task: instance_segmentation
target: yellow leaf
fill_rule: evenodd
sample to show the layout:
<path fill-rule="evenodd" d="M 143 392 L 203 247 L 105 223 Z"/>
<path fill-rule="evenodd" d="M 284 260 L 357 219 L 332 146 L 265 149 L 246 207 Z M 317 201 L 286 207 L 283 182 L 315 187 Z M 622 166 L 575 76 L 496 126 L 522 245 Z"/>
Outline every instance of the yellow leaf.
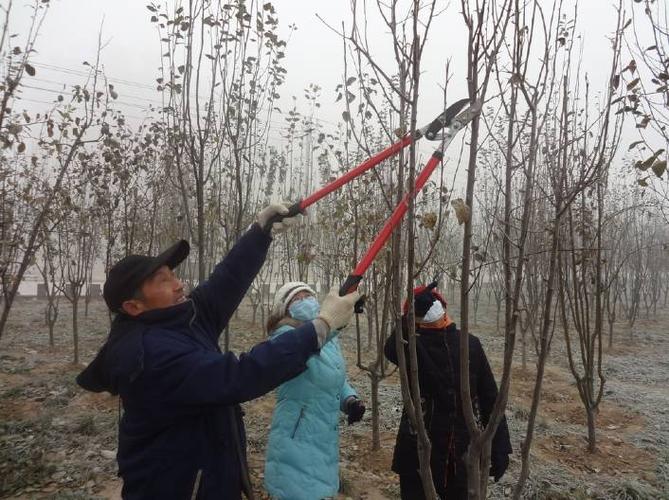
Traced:
<path fill-rule="evenodd" d="M 466 205 L 464 201 L 460 198 L 457 199 L 453 200 L 452 199 L 451 204 L 455 211 L 457 220 L 460 225 L 469 221 L 470 220 L 471 212 L 470 207 Z"/>
<path fill-rule="evenodd" d="M 429 213 L 424 214 L 421 219 L 422 226 L 429 230 L 433 230 L 436 224 L 438 219 L 437 215 L 433 212 L 429 212 Z"/>

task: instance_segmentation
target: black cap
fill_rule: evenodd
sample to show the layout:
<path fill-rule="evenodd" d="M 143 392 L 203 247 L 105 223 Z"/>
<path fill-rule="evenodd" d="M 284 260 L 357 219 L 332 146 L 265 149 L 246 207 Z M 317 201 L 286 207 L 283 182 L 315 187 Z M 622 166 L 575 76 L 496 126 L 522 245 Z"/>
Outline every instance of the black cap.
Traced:
<path fill-rule="evenodd" d="M 190 246 L 187 240 L 180 240 L 156 257 L 140 255 L 130 255 L 117 262 L 109 271 L 103 289 L 103 296 L 109 309 L 115 312 L 119 311 L 123 302 L 131 298 L 140 287 L 145 280 L 161 267 L 165 265 L 172 269 L 179 265 L 189 254 Z"/>

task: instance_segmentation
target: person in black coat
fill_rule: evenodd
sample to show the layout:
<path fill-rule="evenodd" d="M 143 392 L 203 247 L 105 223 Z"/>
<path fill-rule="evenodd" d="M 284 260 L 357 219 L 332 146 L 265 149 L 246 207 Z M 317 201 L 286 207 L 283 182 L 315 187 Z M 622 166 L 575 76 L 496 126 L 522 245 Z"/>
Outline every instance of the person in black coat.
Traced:
<path fill-rule="evenodd" d="M 187 295 L 182 284 L 172 270 L 188 256 L 190 245 L 183 239 L 158 256 L 130 255 L 110 268 L 103 294 L 109 309 L 116 314 L 107 340 L 95 358 L 77 378 L 78 384 L 86 390 L 120 395 L 124 411 L 120 421 L 117 459 L 123 483 L 122 498 L 128 500 L 239 500 L 243 491 L 251 498 L 246 459 L 246 443 L 240 403 L 259 397 L 304 371 L 308 359 L 330 339 L 330 332 L 343 327 L 351 318 L 358 293 L 340 297 L 333 291 L 323 300 L 318 317 L 301 325 L 291 334 L 263 342 L 238 357 L 230 352 L 222 353 L 218 343 L 220 335 L 264 262 L 271 239 L 270 230 L 280 223 L 271 223 L 273 215 L 289 212 L 283 205 L 271 205 L 258 215 L 257 220 L 216 267 L 210 277 Z"/>
<path fill-rule="evenodd" d="M 446 302 L 436 289 L 436 282 L 426 287 L 422 286 L 415 288 L 416 339 L 419 383 L 422 400 L 421 404 L 426 429 L 432 445 L 431 456 L 431 470 L 436 491 L 443 500 L 454 500 L 467 499 L 467 481 L 465 456 L 469 442 L 469 435 L 463 413 L 460 392 L 459 343 L 460 333 L 446 313 Z M 401 499 L 419 500 L 425 497 L 418 470 L 417 435 L 410 423 L 407 413 L 403 410 L 397 436 L 392 465 L 392 470 L 400 476 Z M 482 426 L 487 424 L 498 392 L 497 385 L 480 341 L 477 337 L 469 334 L 470 376 L 470 386 L 475 415 Z M 507 423 L 504 417 L 498 427 L 492 443 L 490 475 L 497 481 L 502 477 L 509 463 L 509 455 L 512 451 Z M 396 331 L 385 342 L 384 353 L 388 360 L 397 365 Z M 403 338 L 406 338 L 406 314 L 409 306 L 405 301 L 403 321 Z M 406 361 L 410 362 L 407 349 Z"/>

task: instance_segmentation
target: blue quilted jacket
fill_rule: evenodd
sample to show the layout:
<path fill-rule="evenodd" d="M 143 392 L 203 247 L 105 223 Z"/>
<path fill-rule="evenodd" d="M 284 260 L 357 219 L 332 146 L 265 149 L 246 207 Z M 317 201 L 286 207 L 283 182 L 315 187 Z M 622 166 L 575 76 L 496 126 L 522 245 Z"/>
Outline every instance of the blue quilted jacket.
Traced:
<path fill-rule="evenodd" d="M 314 500 L 336 495 L 339 488 L 339 412 L 344 410 L 344 403 L 348 397 L 357 395 L 346 378 L 346 365 L 338 342 L 336 337 L 323 346 L 319 354 L 311 356 L 307 363 L 307 370 L 300 375 L 282 384 L 279 388 L 267 447 L 265 469 L 265 487 L 273 497 L 284 500 Z M 281 326 L 272 334 L 272 339 L 290 337 L 299 331 L 290 326 Z"/>

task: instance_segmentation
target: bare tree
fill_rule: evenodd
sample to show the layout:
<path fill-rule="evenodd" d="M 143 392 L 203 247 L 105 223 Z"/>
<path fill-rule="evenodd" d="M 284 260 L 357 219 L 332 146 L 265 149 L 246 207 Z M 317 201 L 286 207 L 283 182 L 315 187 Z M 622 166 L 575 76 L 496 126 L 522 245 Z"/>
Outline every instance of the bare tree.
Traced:
<path fill-rule="evenodd" d="M 579 394 L 585 409 L 588 429 L 588 449 L 592 452 L 596 449 L 595 416 L 603 394 L 604 378 L 602 367 L 602 338 L 604 314 L 603 292 L 604 286 L 602 269 L 605 252 L 602 242 L 604 216 L 609 169 L 619 144 L 622 126 L 620 115 L 614 115 L 613 104 L 618 92 L 614 85 L 610 85 L 600 112 L 595 118 L 598 133 L 592 143 L 587 128 L 591 126 L 590 117 L 589 84 L 586 80 L 585 101 L 582 120 L 569 126 L 575 135 L 569 153 L 570 166 L 566 189 L 576 189 L 575 203 L 567 208 L 564 232 L 565 239 L 560 246 L 567 251 L 560 254 L 559 279 L 559 296 L 560 314 L 564 330 L 570 369 L 576 381 Z M 610 76 L 609 82 L 613 81 L 619 67 L 620 48 L 624 21 L 622 2 L 618 3 L 617 28 L 614 35 Z M 572 327 L 577 335 L 580 357 L 580 373 L 572 349 Z M 564 96 L 566 106 L 567 92 L 565 87 Z"/>
<path fill-rule="evenodd" d="M 480 140 L 480 116 L 472 120 L 467 175 L 466 193 L 458 219 L 464 223 L 460 293 L 460 372 L 461 384 L 460 391 L 465 421 L 471 438 L 466 458 L 468 482 L 468 494 L 470 499 L 486 498 L 491 442 L 505 408 L 510 378 L 510 362 L 513 351 L 513 339 L 516 331 L 506 326 L 507 344 L 505 351 L 505 365 L 499 395 L 492 414 L 483 431 L 479 427 L 474 413 L 469 376 L 469 336 L 471 278 L 473 221 L 477 158 Z M 489 8 L 461 0 L 462 14 L 468 35 L 467 68 L 468 93 L 471 102 L 485 100 L 496 57 L 504 39 L 513 8 L 513 2 L 501 2 L 501 6 L 493 3 Z M 510 302 L 507 306 L 506 322 L 513 321 L 515 311 Z"/>
<path fill-rule="evenodd" d="M 74 169 L 71 173 L 68 192 L 62 194 L 62 198 L 64 216 L 56 228 L 58 257 L 58 266 L 62 273 L 64 287 L 59 290 L 72 306 L 72 328 L 74 351 L 74 364 L 79 363 L 79 311 L 80 301 L 94 261 L 97 255 L 98 232 L 96 228 L 96 218 L 92 208 L 91 196 L 86 174 L 79 169 Z"/>
<path fill-rule="evenodd" d="M 214 236 L 208 237 L 210 207 L 215 207 L 218 213 L 210 215 L 219 218 L 225 238 L 222 242 L 224 251 L 240 235 L 249 212 L 252 189 L 256 187 L 254 176 L 256 149 L 266 132 L 285 71 L 280 64 L 286 43 L 277 37 L 278 20 L 271 2 L 261 6 L 254 3 L 190 0 L 184 3 L 178 2 L 173 11 L 164 10 L 155 3 L 147 7 L 152 13 L 151 20 L 158 28 L 164 51 L 161 76 L 157 80 L 165 101 L 166 137 L 170 151 L 167 171 L 174 174 L 182 202 L 182 213 L 191 237 L 197 244 L 198 280 L 204 280 L 215 256 L 223 249 L 211 247 L 215 255 L 207 255 L 210 241 L 217 241 Z"/>
<path fill-rule="evenodd" d="M 84 85 L 75 85 L 72 90 L 71 98 L 68 104 L 64 104 L 64 96 L 59 96 L 55 107 L 40 121 L 41 133 L 37 142 L 42 151 L 42 158 L 46 171 L 48 165 L 55 164 L 54 170 L 41 179 L 39 183 L 32 183 L 30 177 L 19 183 L 30 190 L 38 186 L 40 193 L 34 193 L 23 207 L 24 214 L 20 221 L 3 217 L 13 230 L 20 224 L 22 237 L 13 243 L 21 248 L 14 259 L 8 260 L 2 268 L 3 308 L 0 318 L 0 337 L 3 331 L 21 281 L 27 269 L 34 260 L 39 242 L 39 236 L 48 213 L 56 197 L 61 190 L 65 176 L 79 152 L 87 142 L 97 142 L 104 134 L 104 110 L 108 102 L 107 92 L 102 90 L 101 75 L 98 69 L 99 63 L 99 49 L 95 65 L 91 66 L 90 76 Z M 30 162 L 33 168 L 37 168 L 39 157 L 32 156 Z M 109 95 L 116 95 L 110 85 Z"/>

